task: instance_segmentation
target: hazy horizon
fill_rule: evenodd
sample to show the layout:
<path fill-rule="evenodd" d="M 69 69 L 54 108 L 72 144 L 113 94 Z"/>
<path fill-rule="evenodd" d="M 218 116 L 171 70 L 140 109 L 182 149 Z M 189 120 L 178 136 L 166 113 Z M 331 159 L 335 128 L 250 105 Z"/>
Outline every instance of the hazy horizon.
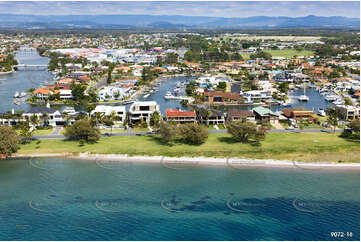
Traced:
<path fill-rule="evenodd" d="M 323 17 L 337 16 L 351 18 L 360 18 L 360 2 L 356 1 L 335 1 L 327 2 L 323 1 L 313 2 L 295 2 L 291 1 L 281 2 L 266 1 L 246 2 L 236 2 L 232 1 L 226 2 L 199 2 L 181 1 L 173 2 L 157 1 L 159 2 L 151 1 L 146 2 L 138 1 L 127 2 L 113 1 L 104 2 L 86 1 L 79 2 L 73 1 L 64 1 L 60 2 L 52 1 L 34 2 L 30 1 L 26 2 L 18 2 L 0 1 L 0 14 L 27 15 L 40 15 L 44 16 L 55 15 L 147 15 L 161 16 L 163 15 L 174 16 L 184 16 L 215 17 L 234 18 L 243 18 L 260 16 L 271 17 L 303 17 L 313 15 Z"/>

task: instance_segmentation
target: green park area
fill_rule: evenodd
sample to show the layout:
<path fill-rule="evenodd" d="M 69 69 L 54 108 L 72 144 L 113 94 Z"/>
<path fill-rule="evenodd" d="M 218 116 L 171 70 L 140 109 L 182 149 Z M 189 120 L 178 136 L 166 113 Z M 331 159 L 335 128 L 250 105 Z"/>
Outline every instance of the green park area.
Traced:
<path fill-rule="evenodd" d="M 86 152 L 94 154 L 122 154 L 152 156 L 180 156 L 197 157 L 201 156 L 208 157 L 233 157 L 284 160 L 290 160 L 314 162 L 359 162 L 360 158 L 360 147 L 359 141 L 353 141 L 339 137 L 340 133 L 294 133 L 268 133 L 260 145 L 246 144 L 235 141 L 230 134 L 225 133 L 221 134 L 210 134 L 206 142 L 200 145 L 191 145 L 180 143 L 164 144 L 161 140 L 159 136 L 124 136 L 102 137 L 98 142 L 91 144 L 80 144 L 76 141 L 69 141 L 56 139 L 52 140 L 45 140 L 33 141 L 28 144 L 22 145 L 16 154 L 39 154 L 62 153 L 69 153 L 76 154 Z"/>
<path fill-rule="evenodd" d="M 304 50 L 298 51 L 294 49 L 284 49 L 280 50 L 265 50 L 265 52 L 271 53 L 272 57 L 281 57 L 292 58 L 295 56 L 313 56 L 314 54 L 314 52 L 309 50 Z"/>

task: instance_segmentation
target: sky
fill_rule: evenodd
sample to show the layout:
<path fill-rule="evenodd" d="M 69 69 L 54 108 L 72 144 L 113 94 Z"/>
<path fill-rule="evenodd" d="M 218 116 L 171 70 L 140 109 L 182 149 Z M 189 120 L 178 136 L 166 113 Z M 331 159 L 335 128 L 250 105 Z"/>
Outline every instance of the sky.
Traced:
<path fill-rule="evenodd" d="M 218 2 L 214 1 L 209 2 L 181 1 L 173 1 L 169 2 L 161 1 L 150 1 L 146 2 L 138 1 L 110 1 L 106 2 L 96 1 L 83 1 L 79 2 L 69 1 L 40 1 L 36 2 L 30 1 L 25 2 L 23 1 L 0 1 L 0 13 L 22 14 L 45 15 L 66 15 L 70 14 L 75 15 L 125 14 L 166 15 L 206 16 L 223 17 L 240 17 L 263 16 L 279 16 L 298 17 L 310 15 L 325 16 L 340 16 L 356 18 L 360 18 L 360 1 L 347 2 L 343 1 L 308 1 L 304 2 L 286 1 L 277 2 L 267 1 L 238 2 L 234 1 L 222 1 Z"/>

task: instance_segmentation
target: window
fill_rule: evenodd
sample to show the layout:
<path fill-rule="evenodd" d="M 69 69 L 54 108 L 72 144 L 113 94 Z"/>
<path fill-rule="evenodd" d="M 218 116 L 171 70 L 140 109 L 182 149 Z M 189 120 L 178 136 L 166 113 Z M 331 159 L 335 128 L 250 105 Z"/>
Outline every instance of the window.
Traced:
<path fill-rule="evenodd" d="M 141 111 L 149 111 L 150 109 L 150 107 L 148 106 L 140 106 L 139 109 Z"/>

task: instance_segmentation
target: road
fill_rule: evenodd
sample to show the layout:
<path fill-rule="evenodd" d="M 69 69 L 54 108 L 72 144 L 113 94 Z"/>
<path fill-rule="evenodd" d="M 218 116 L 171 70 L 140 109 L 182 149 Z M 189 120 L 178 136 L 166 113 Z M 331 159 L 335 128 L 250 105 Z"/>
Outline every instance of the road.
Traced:
<path fill-rule="evenodd" d="M 326 132 L 333 133 L 333 130 L 327 129 L 322 130 L 320 129 L 305 129 L 303 130 L 269 130 L 266 132 L 271 133 L 313 133 Z M 34 134 L 33 139 L 65 139 L 65 136 L 60 134 L 55 135 L 51 134 L 49 135 L 35 135 Z M 135 136 L 151 134 L 151 132 L 134 132 L 130 131 L 131 132 L 116 133 L 114 133 L 110 136 Z M 228 131 L 225 129 L 221 130 L 212 130 L 208 131 L 211 133 L 225 133 Z M 110 135 L 105 134 L 101 134 L 102 137 L 109 137 Z M 338 133 L 342 132 L 343 131 L 339 129 L 334 131 Z"/>

